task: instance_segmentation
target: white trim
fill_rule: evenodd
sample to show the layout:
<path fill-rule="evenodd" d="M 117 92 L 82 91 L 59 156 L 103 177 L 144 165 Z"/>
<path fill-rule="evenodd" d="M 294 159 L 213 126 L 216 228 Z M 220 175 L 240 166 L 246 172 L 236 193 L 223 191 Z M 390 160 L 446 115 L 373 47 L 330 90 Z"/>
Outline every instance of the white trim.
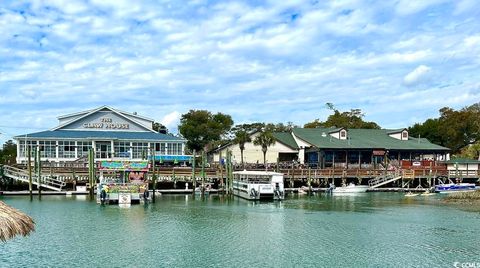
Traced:
<path fill-rule="evenodd" d="M 100 109 L 106 108 L 108 109 L 115 110 L 121 113 L 129 115 L 135 117 L 143 119 L 149 121 L 155 121 L 151 118 L 150 118 L 142 116 L 121 110 L 115 109 L 107 105 L 103 105 Z M 93 109 L 91 109 L 79 112 L 72 113 L 64 115 L 58 116 L 57 119 L 62 119 L 66 118 L 83 114 L 87 113 L 91 113 L 89 112 L 99 109 L 97 108 Z"/>
<path fill-rule="evenodd" d="M 294 134 L 293 130 L 292 133 L 291 131 L 292 136 L 297 144 L 297 145 L 299 148 L 297 149 L 298 151 L 300 147 L 306 147 L 304 144 L 305 144 L 308 146 L 314 146 L 314 145 L 306 141 Z M 303 143 L 305 143 L 303 144 L 300 144 L 299 141 Z"/>
<path fill-rule="evenodd" d="M 108 109 L 112 112 L 127 120 L 132 122 L 138 125 L 138 126 L 147 130 L 150 132 L 157 133 L 157 132 L 152 129 L 150 129 L 134 119 L 128 117 L 122 113 L 108 106 L 103 106 L 84 114 L 84 115 L 71 120 L 67 122 L 52 129 L 50 131 L 54 131 L 64 127 L 82 119 L 86 118 L 88 116 L 100 111 L 100 110 L 104 109 Z M 153 119 L 152 121 L 151 119 L 152 123 L 153 125 Z"/>

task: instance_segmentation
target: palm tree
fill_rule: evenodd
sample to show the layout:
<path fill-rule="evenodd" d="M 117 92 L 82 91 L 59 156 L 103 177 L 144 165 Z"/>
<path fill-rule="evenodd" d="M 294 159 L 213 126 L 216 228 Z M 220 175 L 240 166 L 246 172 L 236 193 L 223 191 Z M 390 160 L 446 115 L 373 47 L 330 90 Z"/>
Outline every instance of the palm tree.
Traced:
<path fill-rule="evenodd" d="M 275 138 L 270 130 L 264 130 L 260 132 L 260 134 L 253 140 L 254 145 L 261 146 L 262 148 L 263 155 L 265 168 L 267 168 L 266 165 L 266 155 L 268 147 L 273 145 L 276 143 L 276 139 Z"/>
<path fill-rule="evenodd" d="M 245 143 L 250 142 L 251 142 L 251 138 L 248 132 L 242 129 L 235 133 L 234 143 L 238 143 L 241 153 L 241 163 L 243 168 L 244 164 L 243 152 L 245 149 Z"/>

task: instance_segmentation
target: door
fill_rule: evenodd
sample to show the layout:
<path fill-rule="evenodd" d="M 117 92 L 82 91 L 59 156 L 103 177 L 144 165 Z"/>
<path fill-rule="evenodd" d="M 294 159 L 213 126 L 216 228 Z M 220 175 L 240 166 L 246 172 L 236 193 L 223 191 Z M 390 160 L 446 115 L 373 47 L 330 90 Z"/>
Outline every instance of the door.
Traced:
<path fill-rule="evenodd" d="M 99 158 L 104 159 L 111 158 L 111 143 L 109 142 L 96 142 L 96 157 Z"/>

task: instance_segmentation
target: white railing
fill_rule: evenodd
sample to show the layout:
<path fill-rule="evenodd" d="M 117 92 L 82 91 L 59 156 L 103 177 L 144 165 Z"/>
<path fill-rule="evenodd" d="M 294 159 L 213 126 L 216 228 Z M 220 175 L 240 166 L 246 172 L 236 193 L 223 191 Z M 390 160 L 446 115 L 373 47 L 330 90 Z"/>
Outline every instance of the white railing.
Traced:
<path fill-rule="evenodd" d="M 32 173 L 32 184 L 35 185 L 57 191 L 62 191 L 62 189 L 67 184 L 63 181 L 55 179 L 50 176 L 46 175 L 40 175 L 40 182 L 38 179 L 38 175 Z M 10 178 L 24 182 L 29 182 L 29 173 L 24 170 L 10 166 L 4 165 L 3 167 L 4 175 Z"/>

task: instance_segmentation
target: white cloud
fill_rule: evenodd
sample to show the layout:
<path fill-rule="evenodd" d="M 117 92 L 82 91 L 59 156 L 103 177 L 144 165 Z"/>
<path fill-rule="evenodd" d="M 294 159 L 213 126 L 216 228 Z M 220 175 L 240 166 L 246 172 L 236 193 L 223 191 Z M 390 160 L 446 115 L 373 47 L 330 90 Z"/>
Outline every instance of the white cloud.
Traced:
<path fill-rule="evenodd" d="M 90 61 L 80 60 L 72 62 L 71 62 L 64 65 L 63 67 L 65 71 L 72 71 L 80 69 L 85 67 L 91 63 Z"/>
<path fill-rule="evenodd" d="M 446 0 L 423 0 L 419 1 L 405 0 L 401 0 L 397 3 L 396 8 L 396 12 L 401 15 L 408 15 L 417 13 L 431 6 L 437 5 L 441 3 L 446 2 Z"/>
<path fill-rule="evenodd" d="M 178 111 L 174 111 L 164 116 L 160 121 L 164 126 L 166 126 L 169 131 L 172 131 L 172 129 L 176 129 L 180 122 L 180 119 L 181 115 Z"/>
<path fill-rule="evenodd" d="M 454 14 L 458 15 L 462 13 L 472 11 L 476 11 L 478 7 L 478 1 L 476 0 L 460 0 L 455 2 L 457 2 L 457 3 L 455 7 Z"/>
<path fill-rule="evenodd" d="M 37 0 L 32 6 L 6 2 L 0 11 L 0 98 L 4 104 L 0 109 L 0 120 L 6 124 L 20 124 L 14 119 L 23 116 L 18 107 L 30 114 L 40 114 L 49 107 L 49 116 L 93 108 L 104 104 L 160 119 L 171 131 L 175 131 L 181 112 L 191 109 L 207 109 L 231 114 L 236 122 L 270 121 L 303 124 L 320 116 L 326 117 L 328 111 L 321 108 L 325 102 L 332 102 L 342 110 L 358 106 L 381 123 L 388 122 L 389 126 L 404 127 L 405 118 L 411 118 L 410 109 L 394 120 L 377 111 L 377 107 L 396 107 L 412 103 L 419 94 L 426 97 L 429 104 L 417 109 L 417 114 L 430 114 L 441 106 L 451 105 L 455 108 L 470 104 L 467 97 L 451 98 L 447 104 L 444 97 L 450 90 L 468 92 L 472 83 L 478 83 L 480 21 L 470 12 L 466 0 L 461 3 L 438 1 L 377 1 L 374 5 L 360 1 L 244 1 L 212 3 L 197 1 L 186 4 L 181 1 L 132 1 L 125 0 L 49 1 Z M 55 121 L 43 120 L 40 126 L 48 129 Z M 433 74 L 448 74 L 432 81 Z M 405 85 L 411 86 L 405 96 Z M 436 8 L 441 4 L 451 8 Z"/>
<path fill-rule="evenodd" d="M 403 80 L 405 85 L 409 86 L 413 86 L 417 84 L 421 83 L 427 80 L 428 79 L 431 72 L 431 68 L 427 66 L 423 65 L 420 65 L 412 71 L 405 76 Z"/>

